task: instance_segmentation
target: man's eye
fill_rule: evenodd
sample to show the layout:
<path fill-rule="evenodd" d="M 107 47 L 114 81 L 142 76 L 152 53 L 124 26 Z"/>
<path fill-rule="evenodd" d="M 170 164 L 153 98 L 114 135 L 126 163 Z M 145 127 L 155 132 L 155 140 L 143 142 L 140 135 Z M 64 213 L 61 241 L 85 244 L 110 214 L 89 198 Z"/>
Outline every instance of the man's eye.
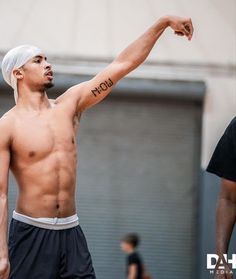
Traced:
<path fill-rule="evenodd" d="M 40 59 L 38 59 L 33 62 L 37 63 L 40 63 Z"/>

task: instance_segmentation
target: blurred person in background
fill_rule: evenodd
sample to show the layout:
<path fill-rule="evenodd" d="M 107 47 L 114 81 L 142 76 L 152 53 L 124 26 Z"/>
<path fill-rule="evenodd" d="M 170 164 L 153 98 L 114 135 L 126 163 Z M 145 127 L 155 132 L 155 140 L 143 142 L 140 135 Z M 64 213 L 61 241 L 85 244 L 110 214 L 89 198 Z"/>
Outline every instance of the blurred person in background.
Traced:
<path fill-rule="evenodd" d="M 128 234 L 124 236 L 120 243 L 121 249 L 123 252 L 127 254 L 126 263 L 126 267 L 127 279 L 151 279 L 150 274 L 149 276 L 147 272 L 142 259 L 139 252 L 138 253 L 137 249 L 140 243 L 140 238 L 137 234 L 133 233 L 132 234 Z"/>

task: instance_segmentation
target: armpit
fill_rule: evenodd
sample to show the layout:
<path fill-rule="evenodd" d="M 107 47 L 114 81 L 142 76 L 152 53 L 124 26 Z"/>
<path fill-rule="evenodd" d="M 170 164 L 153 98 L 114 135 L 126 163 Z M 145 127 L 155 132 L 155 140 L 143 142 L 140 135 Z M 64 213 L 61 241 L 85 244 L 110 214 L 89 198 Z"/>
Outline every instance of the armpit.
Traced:
<path fill-rule="evenodd" d="M 77 113 L 76 113 L 73 119 L 73 126 L 76 127 L 79 125 L 81 116 L 82 114 L 83 113 L 79 112 Z"/>

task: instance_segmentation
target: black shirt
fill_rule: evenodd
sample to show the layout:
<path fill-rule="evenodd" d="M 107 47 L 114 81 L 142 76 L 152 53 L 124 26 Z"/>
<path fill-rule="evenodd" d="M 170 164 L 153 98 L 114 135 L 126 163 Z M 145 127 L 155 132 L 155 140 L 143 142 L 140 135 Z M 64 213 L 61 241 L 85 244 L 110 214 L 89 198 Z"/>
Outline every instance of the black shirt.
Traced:
<path fill-rule="evenodd" d="M 230 123 L 226 129 L 224 133 L 218 143 L 213 154 L 208 166 L 206 170 L 209 172 L 213 173 L 222 178 L 224 178 L 236 182 L 236 116 Z"/>
<path fill-rule="evenodd" d="M 133 264 L 137 265 L 137 275 L 135 279 L 142 279 L 143 277 L 143 266 L 141 258 L 139 254 L 136 251 L 132 253 L 127 256 L 127 274 L 128 272 L 129 266 Z"/>

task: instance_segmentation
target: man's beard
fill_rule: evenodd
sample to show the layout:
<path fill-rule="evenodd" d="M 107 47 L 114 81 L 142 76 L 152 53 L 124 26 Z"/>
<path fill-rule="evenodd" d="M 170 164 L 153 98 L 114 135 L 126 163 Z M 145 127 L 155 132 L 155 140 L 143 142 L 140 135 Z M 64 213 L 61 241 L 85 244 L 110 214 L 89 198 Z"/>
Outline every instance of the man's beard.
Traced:
<path fill-rule="evenodd" d="M 54 84 L 55 83 L 52 82 L 44 84 L 44 88 L 45 90 L 48 89 L 52 88 L 54 85 Z"/>

